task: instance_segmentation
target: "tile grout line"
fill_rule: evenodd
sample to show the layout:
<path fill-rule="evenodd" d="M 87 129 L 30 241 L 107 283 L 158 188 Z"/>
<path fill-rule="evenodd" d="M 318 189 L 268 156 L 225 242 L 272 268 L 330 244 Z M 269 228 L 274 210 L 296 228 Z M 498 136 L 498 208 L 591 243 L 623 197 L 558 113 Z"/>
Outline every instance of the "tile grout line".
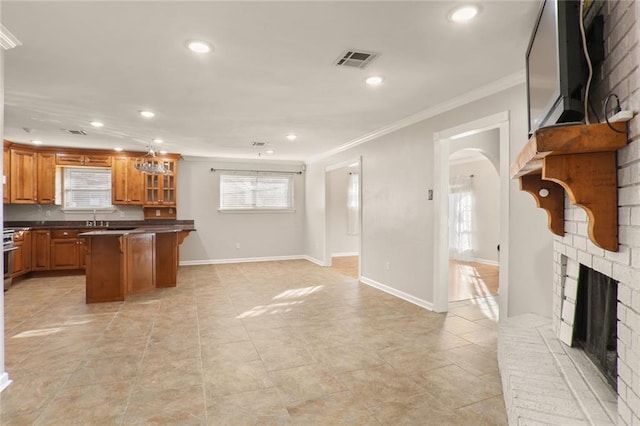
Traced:
<path fill-rule="evenodd" d="M 139 378 L 140 372 L 142 369 L 151 339 L 160 308 L 163 300 L 166 294 L 165 289 L 162 289 L 162 293 L 159 299 L 159 302 L 154 315 L 153 320 L 141 359 L 140 360 L 133 383 L 126 402 L 119 425 L 123 425 L 128 411 L 132 396 L 136 388 Z M 123 308 L 126 304 L 126 300 L 122 306 Z"/>

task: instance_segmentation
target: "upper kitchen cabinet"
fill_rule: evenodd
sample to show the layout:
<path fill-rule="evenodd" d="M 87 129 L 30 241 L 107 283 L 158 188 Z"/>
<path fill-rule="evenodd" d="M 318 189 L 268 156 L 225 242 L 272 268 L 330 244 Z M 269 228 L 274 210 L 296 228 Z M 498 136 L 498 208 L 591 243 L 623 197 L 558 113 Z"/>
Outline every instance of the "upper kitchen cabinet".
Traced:
<path fill-rule="evenodd" d="M 111 172 L 111 197 L 113 205 L 137 205 L 145 207 L 153 207 L 153 218 L 175 218 L 177 167 L 178 160 L 181 156 L 177 154 L 151 155 L 139 152 L 120 152 L 114 155 L 110 151 L 44 147 L 37 148 L 4 140 L 4 202 L 12 204 L 56 204 L 56 189 L 60 193 L 60 185 L 56 186 L 56 181 L 64 180 L 63 168 L 84 167 L 110 168 Z M 149 167 L 142 167 L 143 172 L 135 167 L 138 162 Z M 166 173 L 153 174 L 164 168 Z"/>
<path fill-rule="evenodd" d="M 13 204 L 37 204 L 37 153 L 33 150 L 12 147 L 10 150 L 10 202 Z"/>
<path fill-rule="evenodd" d="M 126 157 L 113 157 L 112 162 L 112 203 L 115 205 L 142 205 L 144 201 L 144 175 L 134 167 L 136 159 L 132 157 Z"/>
<path fill-rule="evenodd" d="M 55 201 L 55 175 L 56 171 L 55 160 L 55 154 L 48 152 L 38 152 L 34 150 L 25 148 L 19 148 L 14 146 L 8 149 L 5 146 L 5 157 L 4 161 L 5 167 L 9 164 L 10 171 L 7 181 L 10 182 L 9 197 L 9 202 L 15 204 L 53 204 Z M 7 162 L 7 151 L 9 151 L 9 159 Z"/>
<path fill-rule="evenodd" d="M 112 163 L 112 157 L 107 155 L 95 154 L 69 153 L 56 153 L 56 165 L 65 166 L 80 166 L 103 167 L 110 167 Z"/>
<path fill-rule="evenodd" d="M 144 184 L 145 194 L 144 205 L 153 206 L 176 206 L 176 191 L 177 169 L 177 158 L 157 158 L 152 161 L 163 166 L 167 172 L 166 174 L 144 174 Z"/>
<path fill-rule="evenodd" d="M 39 152 L 37 155 L 37 204 L 54 204 L 55 200 L 55 177 L 56 173 L 55 154 L 47 152 Z"/>
<path fill-rule="evenodd" d="M 4 144 L 3 159 L 3 203 L 10 203 L 11 199 L 10 198 L 10 175 L 11 177 L 10 170 L 10 148 Z"/>

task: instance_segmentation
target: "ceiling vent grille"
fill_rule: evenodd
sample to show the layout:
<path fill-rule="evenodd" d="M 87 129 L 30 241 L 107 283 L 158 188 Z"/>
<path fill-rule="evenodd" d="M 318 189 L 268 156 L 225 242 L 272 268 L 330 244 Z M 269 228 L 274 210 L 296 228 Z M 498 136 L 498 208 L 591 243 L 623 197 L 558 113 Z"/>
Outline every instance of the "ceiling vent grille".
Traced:
<path fill-rule="evenodd" d="M 83 130 L 76 130 L 64 129 L 62 130 L 70 134 L 77 135 L 87 135 L 87 132 Z"/>
<path fill-rule="evenodd" d="M 253 147 L 262 147 L 266 145 L 267 143 L 265 142 L 253 141 L 252 144 Z"/>
<path fill-rule="evenodd" d="M 363 51 L 358 51 L 354 49 L 351 49 L 346 51 L 336 60 L 335 65 L 337 66 L 341 66 L 359 68 L 364 69 L 380 55 L 378 53 Z"/>

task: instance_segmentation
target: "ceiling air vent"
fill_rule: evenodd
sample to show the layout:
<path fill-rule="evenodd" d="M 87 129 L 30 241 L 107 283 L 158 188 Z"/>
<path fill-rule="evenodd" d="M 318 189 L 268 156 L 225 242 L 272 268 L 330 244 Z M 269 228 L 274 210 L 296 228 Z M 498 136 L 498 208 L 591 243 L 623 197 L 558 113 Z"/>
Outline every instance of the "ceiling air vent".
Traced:
<path fill-rule="evenodd" d="M 353 49 L 345 51 L 336 61 L 335 64 L 337 66 L 342 66 L 358 68 L 364 69 L 374 60 L 380 55 L 378 53 L 363 51 L 357 51 Z"/>
<path fill-rule="evenodd" d="M 86 131 L 82 130 L 77 130 L 63 129 L 63 131 L 64 131 L 71 134 L 76 135 L 87 135 Z"/>
<path fill-rule="evenodd" d="M 253 141 L 252 144 L 253 147 L 262 147 L 266 145 L 266 142 L 263 142 Z"/>

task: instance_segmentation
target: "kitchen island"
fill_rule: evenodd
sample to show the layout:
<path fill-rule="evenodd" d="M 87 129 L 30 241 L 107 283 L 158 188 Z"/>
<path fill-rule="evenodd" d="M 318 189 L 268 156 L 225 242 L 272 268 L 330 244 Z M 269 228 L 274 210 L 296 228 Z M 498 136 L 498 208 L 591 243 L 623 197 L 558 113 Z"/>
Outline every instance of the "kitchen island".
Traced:
<path fill-rule="evenodd" d="M 78 234 L 85 239 L 86 261 L 86 303 L 93 303 L 125 300 L 128 295 L 148 291 L 156 288 L 173 287 L 177 286 L 178 248 L 191 231 L 195 231 L 194 226 L 174 225 L 160 225 L 153 227 L 144 227 L 122 230 L 97 230 Z"/>

